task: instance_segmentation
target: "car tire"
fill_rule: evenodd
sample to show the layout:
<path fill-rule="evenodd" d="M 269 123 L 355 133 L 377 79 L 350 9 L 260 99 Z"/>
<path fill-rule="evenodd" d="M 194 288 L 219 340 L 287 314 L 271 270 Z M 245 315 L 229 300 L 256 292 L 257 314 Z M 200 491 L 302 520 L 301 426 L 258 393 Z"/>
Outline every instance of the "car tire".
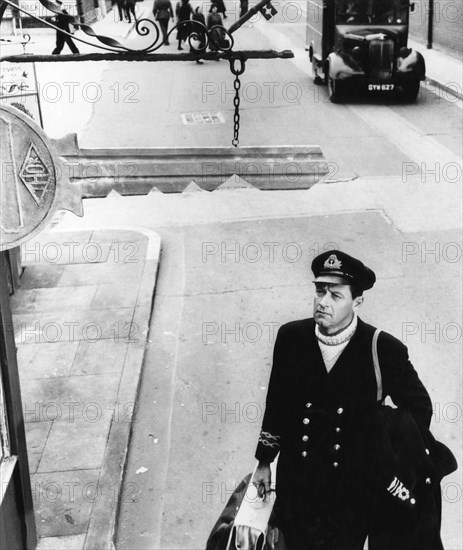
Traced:
<path fill-rule="evenodd" d="M 332 78 L 327 75 L 328 83 L 328 93 L 330 101 L 334 103 L 338 103 L 341 99 L 343 95 L 343 83 L 340 81 Z"/>
<path fill-rule="evenodd" d="M 314 56 L 312 56 L 312 73 L 314 84 L 319 85 L 323 84 L 324 83 L 324 79 L 318 74 L 318 67 Z"/>
<path fill-rule="evenodd" d="M 420 90 L 420 80 L 413 80 L 402 84 L 403 94 L 404 99 L 408 102 L 413 102 L 416 100 Z"/>

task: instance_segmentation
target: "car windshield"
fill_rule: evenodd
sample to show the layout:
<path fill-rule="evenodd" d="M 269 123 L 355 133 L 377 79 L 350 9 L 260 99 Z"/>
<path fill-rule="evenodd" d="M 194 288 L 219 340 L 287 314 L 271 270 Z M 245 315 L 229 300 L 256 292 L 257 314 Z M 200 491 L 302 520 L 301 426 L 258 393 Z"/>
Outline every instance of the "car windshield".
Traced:
<path fill-rule="evenodd" d="M 406 1 L 402 0 L 336 0 L 336 24 L 364 24 L 399 25 L 407 24 L 408 18 L 408 5 Z"/>

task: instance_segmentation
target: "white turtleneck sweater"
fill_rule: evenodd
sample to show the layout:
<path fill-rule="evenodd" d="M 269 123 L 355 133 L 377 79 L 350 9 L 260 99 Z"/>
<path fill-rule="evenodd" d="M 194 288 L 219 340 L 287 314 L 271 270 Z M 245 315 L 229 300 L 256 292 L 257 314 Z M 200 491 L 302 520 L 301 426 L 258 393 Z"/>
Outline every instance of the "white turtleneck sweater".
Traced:
<path fill-rule="evenodd" d="M 327 370 L 329 373 L 332 368 L 343 351 L 354 334 L 357 327 L 357 316 L 355 312 L 352 321 L 345 329 L 333 336 L 325 335 L 321 333 L 317 324 L 315 326 L 315 332 L 321 352 Z"/>

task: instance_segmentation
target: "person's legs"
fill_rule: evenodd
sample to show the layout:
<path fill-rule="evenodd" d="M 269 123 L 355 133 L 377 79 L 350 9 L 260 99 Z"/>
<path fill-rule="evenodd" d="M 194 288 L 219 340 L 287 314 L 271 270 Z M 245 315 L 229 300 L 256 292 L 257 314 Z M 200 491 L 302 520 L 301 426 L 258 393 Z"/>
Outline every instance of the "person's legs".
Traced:
<path fill-rule="evenodd" d="M 56 55 L 60 54 L 64 46 L 65 41 L 64 40 L 64 36 L 61 32 L 57 32 L 56 39 L 56 46 L 54 50 L 52 51 L 52 55 Z"/>
<path fill-rule="evenodd" d="M 183 50 L 182 45 L 182 43 L 185 38 L 185 28 L 184 24 L 178 24 L 177 38 L 178 42 L 178 50 Z"/>
<path fill-rule="evenodd" d="M 65 36 L 65 41 L 68 46 L 73 54 L 77 54 L 80 53 L 78 49 L 71 38 L 67 36 Z"/>
<path fill-rule="evenodd" d="M 168 19 L 160 19 L 159 22 L 160 25 L 163 38 L 163 42 L 165 45 L 169 45 L 168 37 L 167 32 L 168 34 Z"/>

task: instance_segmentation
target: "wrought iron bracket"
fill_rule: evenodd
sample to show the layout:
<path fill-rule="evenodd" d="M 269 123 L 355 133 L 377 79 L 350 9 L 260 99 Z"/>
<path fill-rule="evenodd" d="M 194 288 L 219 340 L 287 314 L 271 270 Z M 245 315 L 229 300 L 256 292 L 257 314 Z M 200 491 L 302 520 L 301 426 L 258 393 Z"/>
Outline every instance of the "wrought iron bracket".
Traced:
<path fill-rule="evenodd" d="M 290 50 L 277 51 L 273 50 L 239 50 L 227 52 L 205 52 L 200 54 L 196 53 L 155 53 L 148 55 L 142 52 L 112 53 L 103 53 L 99 52 L 83 54 L 62 54 L 58 56 L 54 55 L 25 54 L 9 55 L 0 57 L 0 61 L 15 63 L 33 62 L 94 61 L 129 61 L 150 62 L 173 61 L 193 61 L 199 59 L 209 60 L 224 59 L 230 60 L 255 59 L 273 59 L 277 58 L 284 59 L 294 58 L 294 53 Z"/>
<path fill-rule="evenodd" d="M 249 50 L 233 51 L 234 42 L 233 33 L 260 11 L 268 21 L 277 13 L 270 0 L 261 0 L 231 26 L 228 30 L 220 24 L 209 28 L 197 21 L 182 21 L 168 31 L 167 36 L 182 26 L 189 25 L 189 34 L 187 39 L 190 50 L 188 53 L 154 53 L 164 45 L 164 38 L 157 23 L 147 18 L 136 21 L 135 30 L 139 37 L 154 37 L 147 47 L 137 49 L 131 48 L 110 37 L 97 34 L 91 26 L 81 23 L 79 17 L 70 15 L 50 0 L 39 0 L 43 6 L 66 22 L 80 28 L 85 35 L 96 39 L 100 44 L 94 43 L 74 35 L 55 25 L 28 12 L 14 3 L 13 0 L 0 0 L 0 23 L 8 6 L 15 10 L 22 12 L 51 28 L 78 41 L 106 51 L 106 53 L 97 52 L 81 54 L 63 55 L 39 55 L 29 54 L 1 56 L 0 60 L 12 63 L 30 62 L 103 61 L 146 61 L 150 62 L 165 61 L 183 61 L 228 59 L 231 71 L 235 75 L 234 86 L 235 90 L 234 105 L 234 137 L 231 143 L 237 148 L 239 141 L 240 117 L 239 109 L 240 103 L 240 75 L 244 73 L 246 60 L 251 59 L 291 58 L 295 56 L 291 50 L 280 51 L 270 50 Z M 207 51 L 211 45 L 214 51 Z M 238 60 L 239 66 L 235 65 Z"/>
<path fill-rule="evenodd" d="M 68 23 L 80 29 L 87 36 L 95 39 L 100 43 L 96 43 L 70 33 L 48 21 L 38 17 L 17 5 L 11 0 L 0 0 L 0 22 L 3 17 L 8 6 L 15 10 L 23 13 L 49 27 L 79 42 L 114 53 L 124 54 L 124 59 L 127 60 L 125 54 L 130 53 L 151 54 L 163 46 L 164 39 L 157 23 L 151 19 L 145 18 L 136 21 L 135 30 L 138 36 L 151 39 L 150 43 L 142 48 L 132 48 L 110 37 L 97 34 L 91 26 L 82 23 L 78 17 L 70 15 L 57 4 L 49 0 L 39 0 L 44 7 Z M 266 6 L 273 15 L 276 11 L 271 4 L 271 0 L 262 0 L 228 29 L 219 24 L 208 29 L 205 25 L 197 21 L 182 21 L 170 29 L 168 36 L 179 28 L 189 24 L 190 32 L 187 40 L 191 52 L 202 58 L 207 52 L 208 47 L 212 45 L 214 50 L 221 52 L 232 52 L 234 41 L 232 34 L 255 14 L 260 11 L 267 19 L 271 17 L 267 15 Z M 75 62 L 82 54 L 73 54 L 72 58 Z M 70 57 L 60 56 L 60 61 L 67 61 Z M 0 60 L 7 60 L 4 56 Z M 177 59 L 176 55 L 172 60 Z"/>

